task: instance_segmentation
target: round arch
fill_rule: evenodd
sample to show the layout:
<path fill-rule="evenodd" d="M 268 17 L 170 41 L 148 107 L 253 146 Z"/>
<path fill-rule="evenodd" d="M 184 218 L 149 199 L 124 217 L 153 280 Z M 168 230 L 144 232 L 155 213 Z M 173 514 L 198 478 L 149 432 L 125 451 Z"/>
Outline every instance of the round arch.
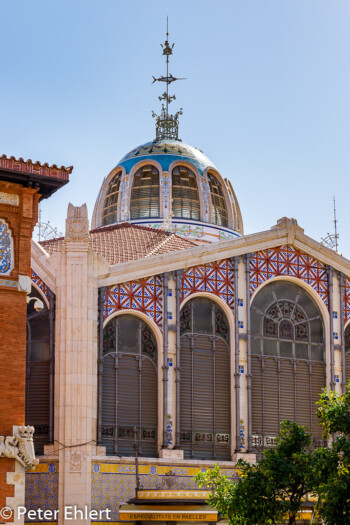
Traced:
<path fill-rule="evenodd" d="M 234 220 L 232 206 L 230 198 L 227 187 L 223 178 L 215 167 L 209 167 L 204 170 L 203 174 L 207 179 L 209 186 L 208 175 L 209 174 L 213 175 L 217 179 L 221 186 L 224 195 L 227 212 L 227 221 L 228 223 L 226 227 L 234 229 Z M 209 222 L 212 222 L 213 218 L 212 217 L 212 207 L 210 207 L 209 212 Z M 212 205 L 211 193 L 209 188 L 209 198 Z"/>
<path fill-rule="evenodd" d="M 250 301 L 250 307 L 251 307 L 257 294 L 268 284 L 275 282 L 283 281 L 292 283 L 304 289 L 311 297 L 315 302 L 321 313 L 323 322 L 325 337 L 325 352 L 326 372 L 327 378 L 326 382 L 328 387 L 330 384 L 330 329 L 329 325 L 330 317 L 328 310 L 325 304 L 317 292 L 307 283 L 298 278 L 291 276 L 283 276 L 274 277 L 267 280 L 258 287 L 253 294 Z"/>
<path fill-rule="evenodd" d="M 200 298 L 204 298 L 219 306 L 225 315 L 229 328 L 229 340 L 224 343 L 228 346 L 229 356 L 230 379 L 229 394 L 231 411 L 230 424 L 230 433 L 231 437 L 230 442 L 230 451 L 231 459 L 235 449 L 235 441 L 234 437 L 236 434 L 236 421 L 234 416 L 235 398 L 235 392 L 234 383 L 232 379 L 234 377 L 235 369 L 235 327 L 234 314 L 227 304 L 221 298 L 210 292 L 198 292 L 191 294 L 182 301 L 180 305 L 180 313 L 186 304 L 193 300 Z M 181 362 L 180 367 L 181 369 Z"/>
<path fill-rule="evenodd" d="M 102 226 L 104 205 L 109 185 L 110 182 L 117 173 L 121 171 L 121 184 L 123 184 L 126 175 L 126 171 L 124 167 L 118 165 L 105 177 L 101 186 L 98 196 L 96 200 L 92 217 L 91 222 L 91 229 L 98 228 Z M 118 220 L 120 220 L 121 191 L 118 197 Z"/>
<path fill-rule="evenodd" d="M 172 202 L 172 179 L 173 169 L 180 166 L 183 166 L 190 170 L 195 174 L 198 192 L 199 201 L 200 207 L 200 216 L 199 220 L 205 222 L 209 222 L 206 220 L 205 205 L 204 198 L 201 189 L 201 175 L 197 167 L 190 162 L 183 159 L 177 159 L 172 162 L 169 166 L 168 170 L 169 176 L 169 186 L 171 189 L 170 202 Z"/>
<path fill-rule="evenodd" d="M 124 315 L 134 315 L 139 318 L 149 326 L 155 336 L 158 350 L 157 369 L 157 378 L 158 400 L 158 434 L 157 436 L 158 450 L 161 448 L 163 423 L 163 400 L 164 396 L 163 389 L 164 387 L 162 377 L 163 353 L 163 336 L 159 328 L 151 318 L 142 312 L 131 309 L 122 309 L 112 314 L 106 318 L 103 324 L 104 329 L 110 321 L 117 317 Z"/>
<path fill-rule="evenodd" d="M 143 160 L 136 163 L 131 169 L 129 173 L 125 175 L 125 178 L 123 178 L 122 182 L 127 179 L 128 181 L 127 192 L 125 196 L 126 206 L 128 210 L 129 215 L 128 220 L 130 220 L 130 211 L 131 197 L 134 180 L 134 177 L 137 171 L 143 167 L 149 165 L 154 167 L 158 170 L 159 182 L 159 217 L 163 217 L 162 201 L 162 197 L 160 189 L 160 181 L 163 174 L 163 168 L 159 162 L 151 158 Z"/>

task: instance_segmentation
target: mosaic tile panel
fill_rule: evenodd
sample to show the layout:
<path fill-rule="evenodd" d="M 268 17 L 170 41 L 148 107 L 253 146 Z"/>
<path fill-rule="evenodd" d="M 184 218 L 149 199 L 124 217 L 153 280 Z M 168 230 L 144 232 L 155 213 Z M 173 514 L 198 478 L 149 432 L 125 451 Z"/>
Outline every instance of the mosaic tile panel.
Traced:
<path fill-rule="evenodd" d="M 7 193 L 5 192 L 0 192 L 0 204 L 5 204 L 15 206 L 19 206 L 19 195 Z"/>
<path fill-rule="evenodd" d="M 48 287 L 40 277 L 32 270 L 32 274 L 31 277 L 32 281 L 36 284 L 45 295 L 46 296 L 48 297 L 49 293 L 48 292 L 49 288 Z"/>
<path fill-rule="evenodd" d="M 8 275 L 12 271 L 13 267 L 13 241 L 11 233 L 9 227 L 5 221 L 0 219 L 0 274 L 4 275 Z"/>
<path fill-rule="evenodd" d="M 298 250 L 291 246 L 282 246 L 253 253 L 251 257 L 250 268 L 250 289 L 251 295 L 265 281 L 277 276 L 290 276 L 298 278 L 310 285 L 319 295 L 328 307 L 329 292 L 327 268 L 324 264 L 309 255 Z"/>
<path fill-rule="evenodd" d="M 135 497 L 136 477 L 136 470 L 134 465 L 118 465 L 98 463 L 94 463 L 92 467 L 92 509 L 99 511 L 104 510 L 107 508 L 111 510 L 110 517 L 111 521 L 119 521 L 119 506 L 128 502 L 131 498 Z M 198 486 L 195 482 L 194 477 L 199 471 L 205 469 L 181 466 L 176 467 L 155 465 L 145 466 L 141 465 L 139 468 L 140 489 L 159 490 L 198 490 Z M 234 477 L 238 475 L 236 469 L 224 469 L 225 474 Z"/>
<path fill-rule="evenodd" d="M 225 259 L 217 262 L 210 263 L 200 266 L 194 266 L 188 269 L 183 273 L 182 286 L 182 293 L 181 300 L 183 300 L 194 293 L 203 292 L 213 293 L 225 301 L 228 306 L 232 309 L 234 308 L 234 276 L 233 265 L 229 259 Z"/>
<path fill-rule="evenodd" d="M 344 281 L 344 319 L 345 323 L 349 318 L 350 320 L 350 278 L 346 277 Z"/>
<path fill-rule="evenodd" d="M 53 463 L 48 465 L 40 465 L 40 470 L 43 469 L 44 471 L 35 472 L 31 471 L 26 473 L 25 478 L 25 506 L 27 510 L 36 510 L 40 508 L 44 510 L 49 510 L 53 511 L 58 509 L 58 478 L 57 465 Z"/>
<path fill-rule="evenodd" d="M 142 312 L 149 316 L 160 328 L 162 327 L 163 309 L 162 282 L 160 278 L 156 276 L 145 279 L 141 279 L 136 281 L 132 281 L 108 287 L 106 293 L 104 307 L 104 319 L 112 314 L 120 310 L 125 309 L 137 310 Z"/>

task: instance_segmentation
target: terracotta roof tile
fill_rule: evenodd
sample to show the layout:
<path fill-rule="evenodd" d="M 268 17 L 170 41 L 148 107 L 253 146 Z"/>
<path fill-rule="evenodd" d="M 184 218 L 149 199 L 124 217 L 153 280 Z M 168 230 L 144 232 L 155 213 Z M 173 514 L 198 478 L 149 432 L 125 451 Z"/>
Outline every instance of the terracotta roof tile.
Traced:
<path fill-rule="evenodd" d="M 11 171 L 19 171 L 25 173 L 39 175 L 54 178 L 68 180 L 73 168 L 72 166 L 68 167 L 63 166 L 59 167 L 54 164 L 50 166 L 48 163 L 41 164 L 39 161 L 33 162 L 30 158 L 26 161 L 22 158 L 17 159 L 13 156 L 9 157 L 3 154 L 0 158 L 0 168 Z"/>
<path fill-rule="evenodd" d="M 90 231 L 90 243 L 94 252 L 104 257 L 111 265 L 152 256 L 176 251 L 197 246 L 197 243 L 158 229 L 124 223 L 97 229 Z M 53 239 L 54 240 L 44 241 L 40 243 L 47 252 L 51 255 L 60 251 L 64 244 L 64 237 Z"/>

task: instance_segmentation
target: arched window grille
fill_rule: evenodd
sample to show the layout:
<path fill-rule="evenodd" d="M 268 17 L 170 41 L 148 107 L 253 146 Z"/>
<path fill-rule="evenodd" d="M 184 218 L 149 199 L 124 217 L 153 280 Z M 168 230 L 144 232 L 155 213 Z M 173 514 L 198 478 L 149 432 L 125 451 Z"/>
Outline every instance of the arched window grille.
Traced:
<path fill-rule="evenodd" d="M 159 194 L 160 196 L 159 181 L 159 171 L 154 165 L 145 165 L 135 172 L 131 195 L 130 208 L 130 218 L 133 219 L 144 218 L 159 217 L 160 213 Z"/>
<path fill-rule="evenodd" d="M 198 220 L 200 220 L 200 204 L 196 176 L 194 172 L 185 166 L 176 166 L 172 171 L 172 208 L 174 217 L 188 218 Z"/>
<path fill-rule="evenodd" d="M 230 410 L 230 364 L 229 341 L 229 326 L 225 315 L 217 304 L 205 298 L 195 298 L 186 303 L 181 312 L 180 324 L 181 330 L 181 345 L 180 354 L 181 372 L 180 395 L 180 443 L 186 458 L 230 460 L 230 423 L 231 419 Z"/>
<path fill-rule="evenodd" d="M 346 327 L 345 332 L 345 373 L 346 381 L 347 383 L 350 379 L 350 324 Z"/>
<path fill-rule="evenodd" d="M 133 428 L 137 428 L 141 456 L 152 457 L 157 457 L 157 430 L 158 426 L 157 385 L 157 347 L 155 338 L 149 326 L 136 316 L 125 314 L 112 319 L 104 329 L 103 338 L 102 408 L 102 444 L 106 447 L 107 455 L 134 456 L 135 452 L 133 447 L 134 439 Z"/>
<path fill-rule="evenodd" d="M 228 217 L 226 204 L 224 195 L 221 184 L 217 178 L 212 174 L 208 172 L 208 178 L 212 204 L 212 222 L 218 225 L 226 227 L 228 226 Z"/>
<path fill-rule="evenodd" d="M 252 335 L 251 346 L 252 390 L 252 419 L 253 447 L 268 446 L 273 442 L 273 437 L 278 435 L 281 421 L 287 419 L 294 421 L 301 425 L 306 425 L 310 430 L 316 445 L 322 443 L 322 432 L 316 416 L 316 403 L 322 390 L 325 386 L 325 363 L 324 356 L 325 348 L 323 323 L 321 314 L 317 306 L 305 290 L 293 284 L 279 281 L 267 285 L 258 293 L 253 302 L 251 310 L 251 331 Z"/>
<path fill-rule="evenodd" d="M 116 223 L 118 219 L 117 215 L 118 207 L 118 198 L 119 196 L 122 173 L 118 172 L 114 176 L 109 183 L 104 205 L 103 216 L 103 225 L 107 225 Z"/>
<path fill-rule="evenodd" d="M 54 370 L 53 366 L 54 358 L 54 313 L 53 296 L 50 296 L 50 309 L 47 308 L 43 298 L 33 286 L 30 297 L 41 299 L 44 305 L 44 309 L 40 311 L 36 311 L 34 307 L 34 301 L 30 301 L 27 307 L 27 341 L 26 364 L 26 425 L 30 425 L 35 427 L 34 439 L 35 450 L 37 454 L 42 454 L 44 450 L 44 445 L 51 443 L 53 440 L 53 404 L 54 382 Z"/>

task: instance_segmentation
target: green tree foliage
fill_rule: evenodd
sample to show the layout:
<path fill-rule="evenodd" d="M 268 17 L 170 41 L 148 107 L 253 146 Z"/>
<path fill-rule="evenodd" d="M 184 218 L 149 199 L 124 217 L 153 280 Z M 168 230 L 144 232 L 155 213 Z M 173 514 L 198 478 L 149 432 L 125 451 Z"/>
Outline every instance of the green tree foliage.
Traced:
<path fill-rule="evenodd" d="M 315 492 L 318 498 L 316 508 L 321 519 L 327 525 L 350 525 L 350 383 L 349 381 L 345 394 L 341 395 L 324 390 L 319 400 L 317 414 L 320 419 L 320 423 L 324 430 L 324 437 L 332 440 L 329 449 L 319 449 L 315 453 L 318 465 L 316 470 L 317 476 L 315 483 Z"/>
<path fill-rule="evenodd" d="M 273 449 L 265 451 L 263 459 L 258 464 L 250 464 L 241 460 L 236 464 L 240 471 L 240 477 L 235 483 L 221 472 L 218 466 L 213 469 L 197 475 L 197 483 L 201 486 L 211 487 L 213 491 L 208 502 L 214 507 L 229 521 L 230 525 L 275 525 L 285 521 L 290 525 L 295 524 L 297 514 L 306 495 L 312 491 L 315 475 L 315 458 L 311 448 L 311 438 L 306 428 L 285 420 L 281 425 L 281 434 L 277 441 L 277 446 Z"/>

